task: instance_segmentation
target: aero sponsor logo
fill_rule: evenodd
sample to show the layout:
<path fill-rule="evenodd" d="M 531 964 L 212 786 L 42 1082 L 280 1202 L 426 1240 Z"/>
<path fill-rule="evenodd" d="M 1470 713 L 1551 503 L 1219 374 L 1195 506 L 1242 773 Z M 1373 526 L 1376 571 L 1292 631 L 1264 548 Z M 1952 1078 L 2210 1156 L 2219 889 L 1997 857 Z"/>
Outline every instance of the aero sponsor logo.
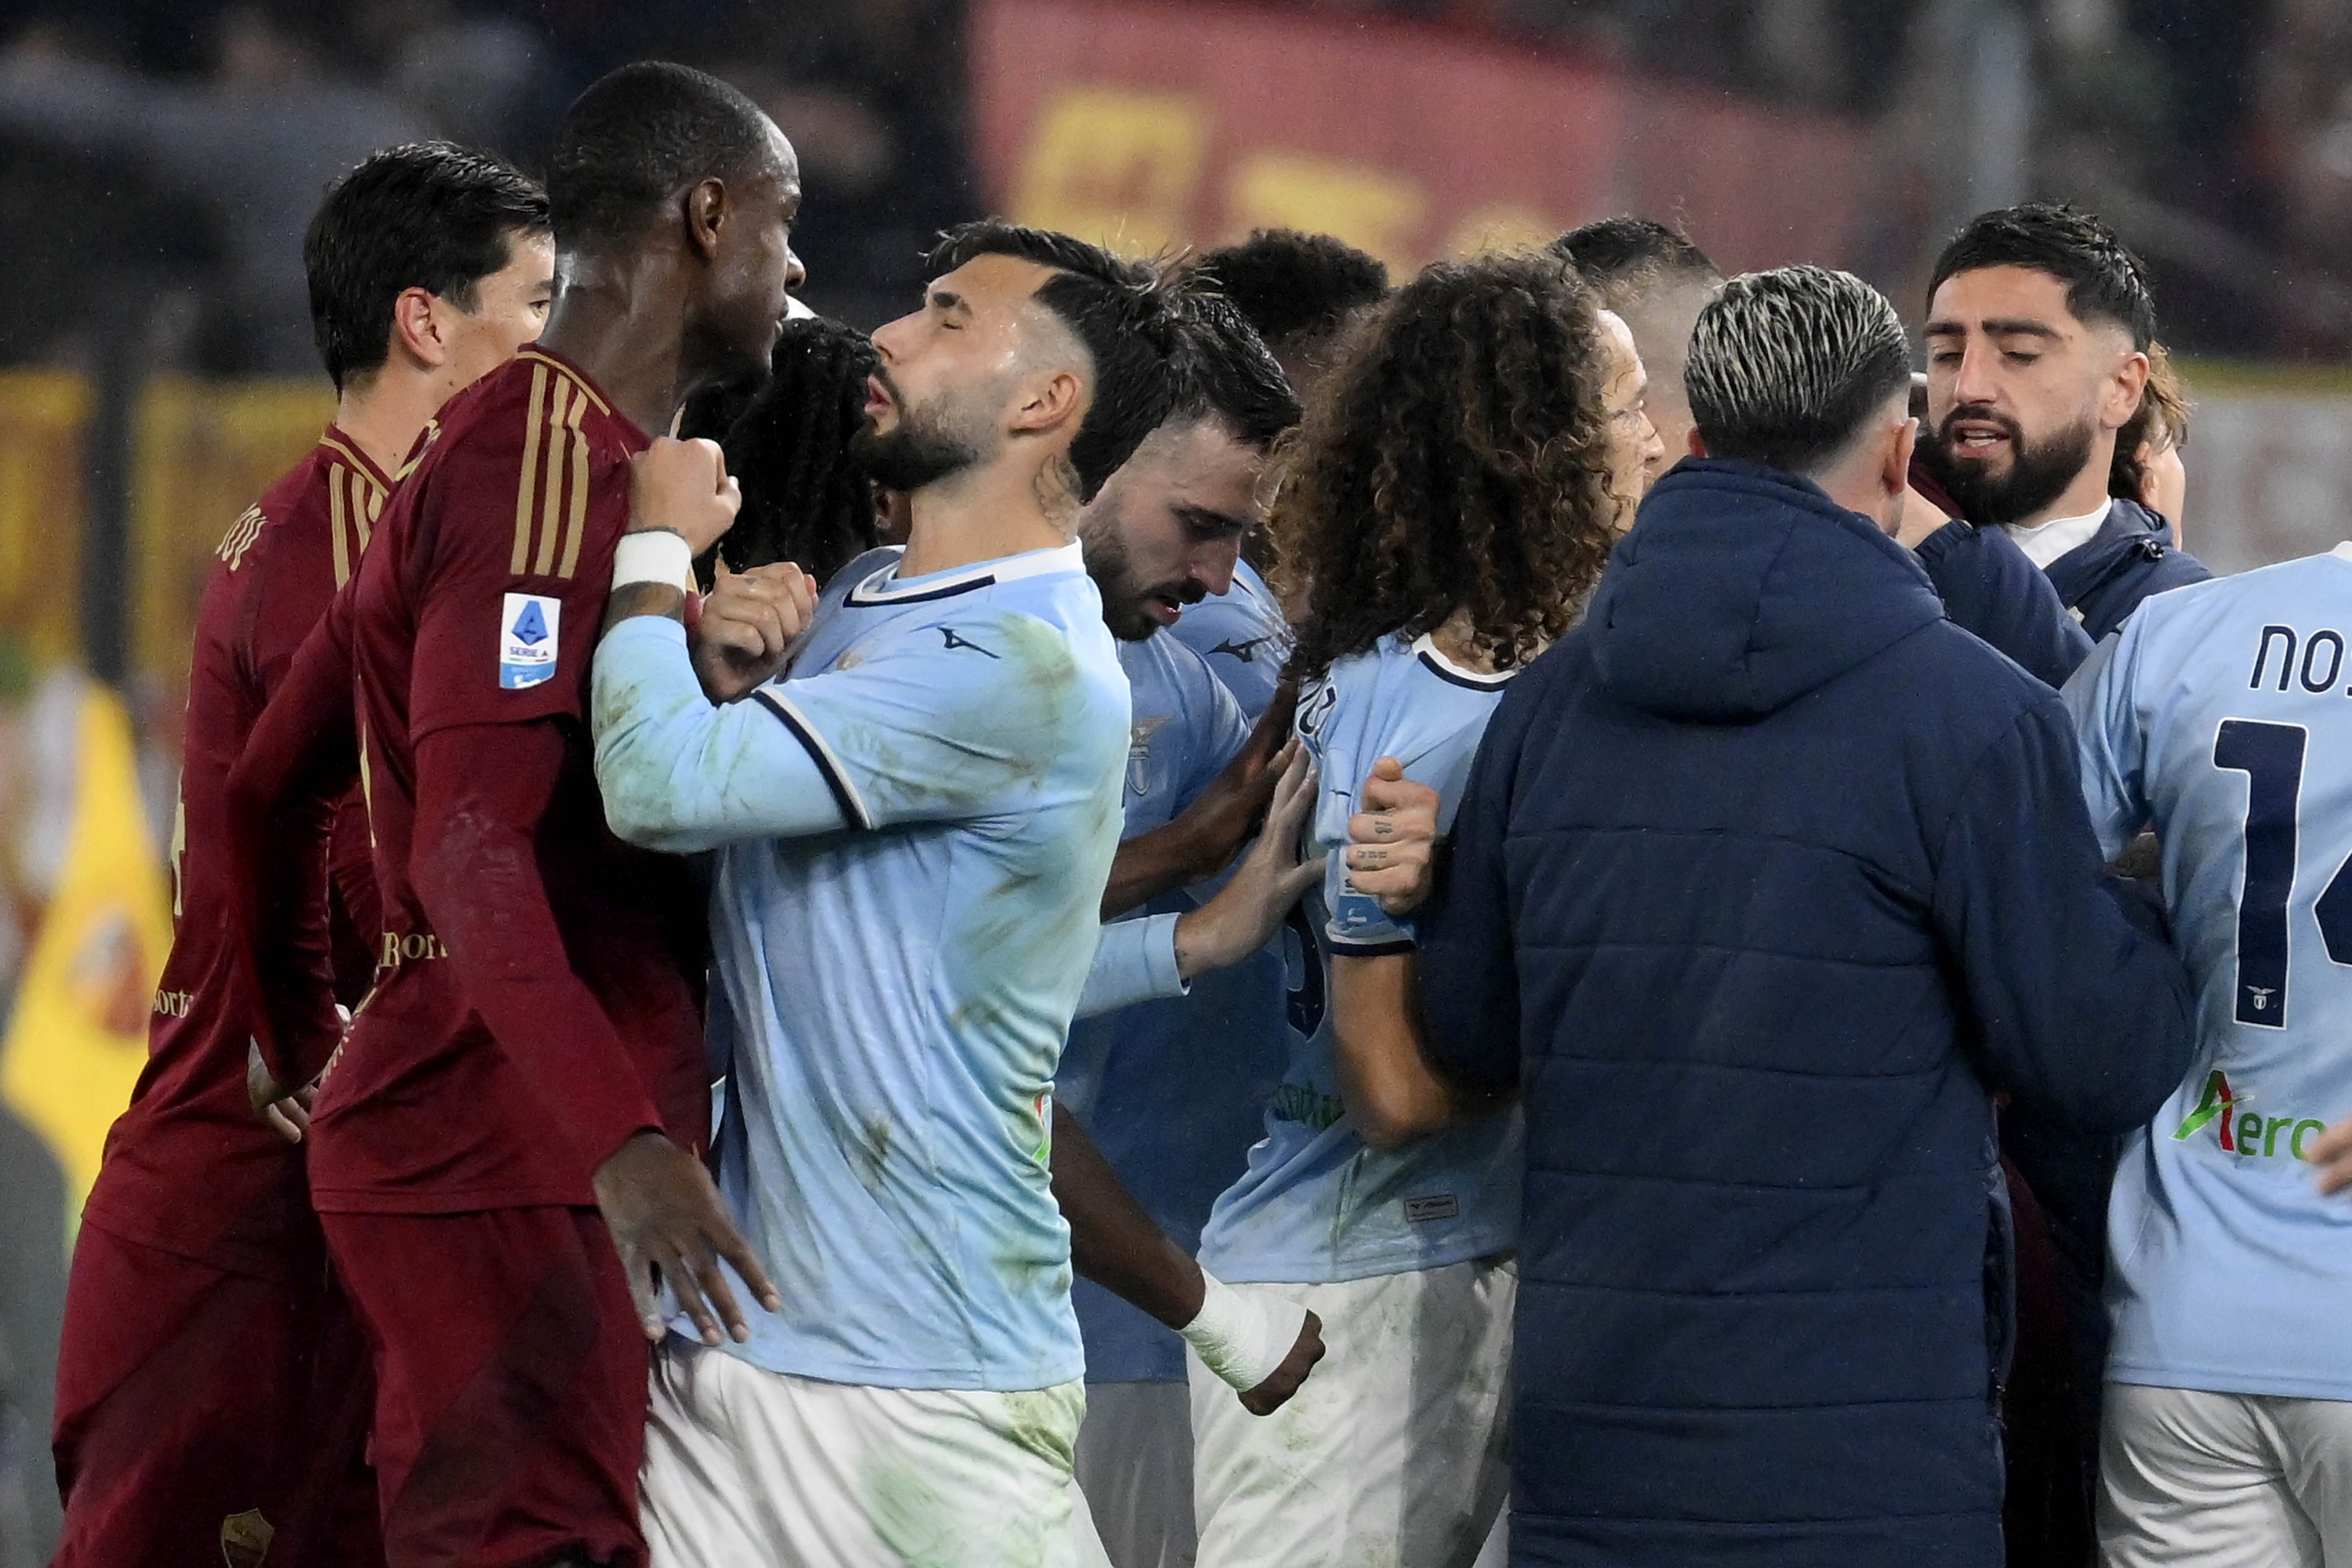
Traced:
<path fill-rule="evenodd" d="M 2306 1138 L 2326 1129 L 2322 1121 L 2278 1114 L 2266 1118 L 2245 1108 L 2253 1100 L 2252 1093 L 2235 1093 L 2223 1072 L 2210 1071 L 2199 1104 L 2173 1133 L 2173 1140 L 2186 1142 L 2209 1126 L 2214 1127 L 2221 1150 L 2244 1157 L 2278 1158 L 2282 1138 L 2285 1139 L 2287 1158 L 2302 1160 Z"/>

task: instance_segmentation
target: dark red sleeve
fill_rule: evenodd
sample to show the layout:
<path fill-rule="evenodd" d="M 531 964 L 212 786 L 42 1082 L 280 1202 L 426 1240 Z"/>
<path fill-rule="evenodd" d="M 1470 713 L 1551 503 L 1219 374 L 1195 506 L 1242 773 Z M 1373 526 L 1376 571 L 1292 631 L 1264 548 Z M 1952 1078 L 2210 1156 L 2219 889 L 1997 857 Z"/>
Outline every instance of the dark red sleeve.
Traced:
<path fill-rule="evenodd" d="M 410 879 L 475 1010 L 512 1060 L 534 1081 L 553 1119 L 597 1165 L 633 1133 L 663 1127 L 646 1087 L 614 1027 L 572 969 L 546 892 L 535 840 L 566 762 L 567 744 L 558 720 L 441 728 L 415 742 L 415 819 Z"/>
<path fill-rule="evenodd" d="M 230 778 L 228 808 L 233 884 L 238 890 L 238 973 L 248 998 L 255 1042 L 279 1084 L 307 1084 L 322 1068 L 341 1037 L 328 902 L 328 844 L 338 805 L 358 776 L 349 631 L 349 594 L 339 595 L 299 648 L 257 722 Z"/>

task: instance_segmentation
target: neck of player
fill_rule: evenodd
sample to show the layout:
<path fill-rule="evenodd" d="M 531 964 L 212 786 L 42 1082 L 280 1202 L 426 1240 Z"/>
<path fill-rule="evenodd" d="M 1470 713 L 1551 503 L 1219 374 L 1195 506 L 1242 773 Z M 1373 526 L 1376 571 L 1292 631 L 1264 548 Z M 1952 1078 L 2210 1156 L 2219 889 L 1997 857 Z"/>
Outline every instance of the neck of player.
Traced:
<path fill-rule="evenodd" d="M 338 395 L 334 424 L 384 476 L 395 479 L 422 431 L 436 412 L 446 394 L 433 369 L 390 363 L 375 370 L 348 378 Z"/>
<path fill-rule="evenodd" d="M 540 342 L 580 367 L 626 417 L 649 437 L 665 434 L 688 395 L 717 376 L 722 368 L 694 350 L 689 326 L 691 294 L 683 270 L 668 247 L 654 246 L 618 258 L 572 252 L 563 256 L 564 281 Z"/>
<path fill-rule="evenodd" d="M 1074 538 L 1078 505 L 1071 481 L 1056 478 L 1067 466 L 1033 457 L 1027 442 L 1009 441 L 996 461 L 976 466 L 912 493 L 909 499 L 911 523 L 907 549 L 898 570 L 901 578 L 924 576 L 1003 557 L 1066 545 Z"/>

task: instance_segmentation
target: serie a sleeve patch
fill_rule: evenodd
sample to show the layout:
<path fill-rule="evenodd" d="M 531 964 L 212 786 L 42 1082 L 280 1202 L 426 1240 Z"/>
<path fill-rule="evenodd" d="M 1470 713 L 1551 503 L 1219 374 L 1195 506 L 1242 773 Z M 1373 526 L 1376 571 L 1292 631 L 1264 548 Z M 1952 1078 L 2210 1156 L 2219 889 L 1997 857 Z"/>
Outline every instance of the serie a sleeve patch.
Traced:
<path fill-rule="evenodd" d="M 500 617 L 500 642 L 499 658 L 499 685 L 505 689 L 525 689 L 543 683 L 553 677 L 558 661 L 561 601 L 550 596 L 506 593 Z"/>

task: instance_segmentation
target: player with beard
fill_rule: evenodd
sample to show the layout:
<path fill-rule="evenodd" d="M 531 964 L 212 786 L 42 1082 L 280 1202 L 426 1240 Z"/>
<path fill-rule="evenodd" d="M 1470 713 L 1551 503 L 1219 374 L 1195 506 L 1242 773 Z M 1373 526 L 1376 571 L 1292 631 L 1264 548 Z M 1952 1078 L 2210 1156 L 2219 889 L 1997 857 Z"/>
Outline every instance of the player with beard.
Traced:
<path fill-rule="evenodd" d="M 2114 632 L 2146 596 L 2210 577 L 2201 564 L 2173 543 L 2168 522 L 2137 500 L 2107 494 L 2117 435 L 2137 413 L 2148 376 L 2156 314 L 2142 264 L 2099 219 L 2063 205 L 2032 204 L 1979 215 L 1949 241 L 1934 266 L 1928 298 L 1928 422 L 1919 458 L 1926 473 L 1971 523 L 2002 528 L 2042 570 L 2094 641 Z"/>
<path fill-rule="evenodd" d="M 1259 229 L 1242 241 L 1203 253 L 1195 263 L 1193 276 L 1229 300 L 1273 354 L 1294 395 L 1302 404 L 1335 363 L 1349 327 L 1390 292 L 1387 268 L 1380 260 L 1333 237 L 1285 229 Z M 1290 641 L 1283 606 L 1262 575 L 1272 561 L 1266 532 L 1259 527 L 1244 537 L 1231 587 L 1202 601 L 1173 626 L 1175 638 L 1202 655 L 1254 721 L 1270 710 Z"/>
<path fill-rule="evenodd" d="M 1933 269 L 1928 303 L 1928 412 L 1915 468 L 1915 487 L 1941 493 L 1973 525 L 2007 533 L 2041 570 L 2091 640 L 2107 637 L 2150 595 L 2208 579 L 2206 568 L 2172 543 L 2168 521 L 2131 495 L 2114 495 L 2120 433 L 2141 437 L 2157 321 L 2142 264 L 2097 218 L 2060 205 L 2034 204 L 1981 214 L 1948 242 Z M 2018 1433 L 2018 1465 L 2044 1467 L 2046 1479 L 2012 1488 L 2012 1522 L 2023 1535 L 2087 1541 L 2097 1466 L 2098 1399 L 2109 1326 L 2102 1298 L 2107 1262 L 2107 1209 L 2116 1167 L 2115 1141 L 2079 1130 L 2045 1107 L 2017 1105 L 2001 1121 L 2002 1150 L 2038 1203 L 2053 1250 L 2048 1258 L 2072 1342 L 2052 1358 L 2056 1386 L 2044 1419 Z M 2036 1404 L 2041 1384 L 2030 1357 L 2020 1410 Z M 2028 1314 L 2023 1351 L 2034 1350 L 2038 1315 Z M 2050 1510 L 2027 1525 L 2018 1516 L 2019 1504 Z"/>
<path fill-rule="evenodd" d="M 1248 745 L 1251 720 L 1200 655 L 1174 635 L 1213 595 L 1239 599 L 1237 542 L 1263 520 L 1262 479 L 1275 439 L 1297 422 L 1298 407 L 1275 358 L 1226 300 L 1192 300 L 1179 351 L 1185 386 L 1176 409 L 1080 514 L 1077 531 L 1133 694 L 1121 859 L 1151 858 L 1148 837 L 1213 787 L 1222 770 Z M 1081 1014 L 1127 993 L 1150 998 L 1074 1025 L 1056 1090 L 1159 1228 L 1189 1255 L 1216 1196 L 1239 1173 L 1262 1106 L 1281 1072 L 1284 978 L 1281 952 L 1261 944 L 1320 867 L 1309 865 L 1270 888 L 1269 919 L 1223 931 L 1220 917 L 1250 889 L 1232 885 L 1213 909 L 1171 889 L 1145 902 L 1150 868 L 1115 866 L 1106 911 L 1137 905 L 1136 917 L 1107 928 Z M 1087 1352 L 1087 1413 L 1076 1455 L 1077 1479 L 1117 1568 L 1171 1568 L 1193 1556 L 1192 1440 L 1183 1338 L 1100 1285 L 1083 1279 L 1073 1294 Z M 1252 636 L 1276 661 L 1287 642 L 1270 608 Z"/>
<path fill-rule="evenodd" d="M 539 335 L 554 287 L 545 193 L 499 161 L 443 142 L 380 153 L 339 180 L 310 223 L 304 246 L 317 342 L 338 395 L 335 419 L 314 448 L 229 529 L 197 618 L 175 840 L 174 942 L 158 992 L 149 1059 L 129 1108 L 114 1124 L 75 1250 L 61 1349 L 55 1449 L 66 1514 L 59 1565 L 226 1562 L 376 1560 L 374 1477 L 361 1459 L 368 1398 L 365 1348 L 330 1274 L 299 1148 L 303 1105 L 286 1102 L 275 1132 L 254 1117 L 247 1096 L 249 1021 L 234 983 L 236 890 L 226 851 L 227 779 L 240 747 L 308 633 L 358 566 L 399 466 L 440 405 Z M 380 932 L 364 820 L 355 795 L 341 802 L 333 832 L 333 920 L 315 928 L 338 1002 L 356 1006 L 366 991 Z"/>
<path fill-rule="evenodd" d="M 677 581 L 732 512 L 718 464 L 646 479 L 596 668 L 597 768 L 615 829 L 648 847 L 718 849 L 713 919 L 730 1089 L 718 1152 L 726 1199 L 786 1284 L 782 1310 L 730 1347 L 671 1339 L 656 1363 L 645 1512 L 656 1562 L 854 1565 L 929 1560 L 1068 1563 L 1076 1546 L 1069 1457 L 1084 1406 L 1081 1344 L 1068 1301 L 1073 1247 L 1049 1174 L 1052 1079 L 1097 938 L 1100 889 L 1117 845 L 1130 698 L 1073 531 L 1078 510 L 1166 416 L 1176 391 L 1174 310 L 1165 291 L 1094 246 L 992 222 L 950 234 L 921 310 L 884 328 L 859 456 L 878 482 L 910 497 L 910 542 L 851 563 L 813 604 L 804 580 L 771 605 L 757 655 L 710 635 L 689 653 Z"/>
<path fill-rule="evenodd" d="M 800 199 L 796 160 L 775 125 L 737 90 L 685 67 L 642 62 L 608 74 L 566 110 L 550 158 L 550 205 L 564 287 L 540 343 L 456 400 L 384 510 L 361 573 L 300 650 L 231 781 L 264 1058 L 279 1081 L 339 1030 L 323 992 L 293 963 L 312 849 L 280 826 L 292 804 L 364 783 L 385 925 L 378 984 L 320 1079 L 310 1169 L 314 1203 L 371 1344 L 378 1385 L 372 1437 L 390 1564 L 643 1563 L 636 1494 L 649 1339 L 666 1331 L 656 1289 L 672 1289 L 707 1339 L 749 1331 L 715 1261 L 724 1253 L 764 1305 L 776 1299 L 700 1163 L 709 1109 L 699 1009 L 706 950 L 701 897 L 685 864 L 627 847 L 607 832 L 587 743 L 589 652 L 632 501 L 632 458 L 701 384 L 764 367 L 801 268 L 789 242 Z"/>

